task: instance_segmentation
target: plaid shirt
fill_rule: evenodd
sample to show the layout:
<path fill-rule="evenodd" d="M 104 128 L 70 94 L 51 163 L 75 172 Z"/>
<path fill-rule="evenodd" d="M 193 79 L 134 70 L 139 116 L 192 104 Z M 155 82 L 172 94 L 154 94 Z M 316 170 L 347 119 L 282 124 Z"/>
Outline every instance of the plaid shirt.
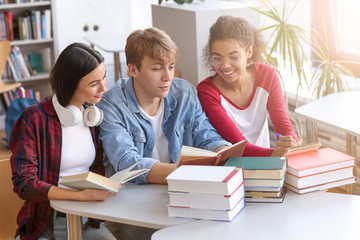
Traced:
<path fill-rule="evenodd" d="M 12 152 L 11 163 L 13 178 L 14 190 L 21 198 L 25 200 L 24 204 L 20 210 L 17 218 L 18 228 L 15 235 L 21 235 L 21 239 L 37 239 L 44 231 L 53 211 L 47 197 L 48 192 L 51 186 L 57 186 L 59 177 L 61 154 L 62 132 L 60 123 L 53 106 L 51 99 L 47 98 L 42 102 L 27 108 L 15 124 L 12 131 L 10 142 L 10 147 Z M 95 142 L 95 128 L 90 128 L 95 146 L 98 146 L 100 142 Z"/>

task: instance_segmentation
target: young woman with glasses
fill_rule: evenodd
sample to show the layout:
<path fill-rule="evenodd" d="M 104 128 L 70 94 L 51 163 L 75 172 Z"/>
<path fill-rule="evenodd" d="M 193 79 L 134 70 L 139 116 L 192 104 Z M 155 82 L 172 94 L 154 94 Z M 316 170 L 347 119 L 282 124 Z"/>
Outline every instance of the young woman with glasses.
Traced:
<path fill-rule="evenodd" d="M 203 108 L 212 124 L 222 136 L 226 140 L 233 144 L 246 139 L 248 142 L 244 152 L 244 156 L 284 156 L 288 148 L 301 145 L 302 141 L 296 135 L 292 127 L 286 108 L 279 79 L 274 68 L 262 63 L 261 55 L 264 45 L 260 33 L 249 23 L 245 19 L 229 16 L 221 16 L 211 28 L 208 42 L 203 51 L 206 66 L 215 74 L 202 81 L 197 88 L 199 98 Z M 278 137 L 275 149 L 270 147 L 270 142 L 268 122 L 268 114 Z"/>

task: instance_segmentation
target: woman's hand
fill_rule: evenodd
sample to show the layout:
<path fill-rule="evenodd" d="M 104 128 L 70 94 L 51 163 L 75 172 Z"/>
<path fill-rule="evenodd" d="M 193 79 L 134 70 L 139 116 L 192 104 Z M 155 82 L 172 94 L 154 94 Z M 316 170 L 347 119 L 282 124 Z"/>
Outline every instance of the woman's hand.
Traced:
<path fill-rule="evenodd" d="M 82 201 L 104 201 L 108 199 L 108 198 L 116 195 L 116 193 L 112 193 L 106 190 L 94 189 L 85 189 L 81 191 L 78 192 L 81 194 Z"/>
<path fill-rule="evenodd" d="M 286 152 L 287 152 L 288 148 L 300 146 L 302 144 L 302 140 L 301 139 L 295 140 L 291 137 L 293 136 L 281 136 L 278 139 L 277 143 L 276 141 L 276 147 L 273 152 L 271 156 L 274 157 L 280 157 L 285 156 Z"/>
<path fill-rule="evenodd" d="M 94 189 L 85 189 L 80 191 L 76 191 L 71 189 L 67 189 L 61 188 L 54 186 L 52 186 L 49 191 L 48 194 L 48 199 L 51 200 L 68 200 L 89 201 L 104 201 L 111 197 L 115 196 L 118 193 L 112 193 L 106 190 Z M 119 191 L 123 188 L 122 184 L 119 190 Z"/>

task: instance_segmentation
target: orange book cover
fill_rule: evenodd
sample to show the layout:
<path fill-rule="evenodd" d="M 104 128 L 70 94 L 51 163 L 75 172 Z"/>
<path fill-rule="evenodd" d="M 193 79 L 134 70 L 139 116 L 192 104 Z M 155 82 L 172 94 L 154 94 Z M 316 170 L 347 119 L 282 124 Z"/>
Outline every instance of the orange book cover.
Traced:
<path fill-rule="evenodd" d="M 355 158 L 346 154 L 330 148 L 324 148 L 314 151 L 306 152 L 294 155 L 288 156 L 288 166 L 287 173 L 291 174 L 295 176 L 300 177 L 316 174 L 343 168 L 355 166 L 354 165 Z"/>

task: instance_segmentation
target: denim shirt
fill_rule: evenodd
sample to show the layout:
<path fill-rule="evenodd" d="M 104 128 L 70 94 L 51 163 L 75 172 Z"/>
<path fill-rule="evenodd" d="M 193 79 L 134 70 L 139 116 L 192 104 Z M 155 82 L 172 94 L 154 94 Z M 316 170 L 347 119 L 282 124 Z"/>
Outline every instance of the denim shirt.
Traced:
<path fill-rule="evenodd" d="M 120 79 L 114 86 L 104 93 L 103 98 L 97 105 L 104 113 L 104 118 L 100 126 L 100 138 L 102 141 L 105 152 L 115 171 L 120 171 L 128 167 L 141 160 L 141 162 L 136 168 L 144 168 L 151 169 L 153 165 L 160 160 L 150 158 L 155 142 L 155 136 L 151 124 L 143 115 L 140 110 L 134 90 L 132 77 L 129 79 Z M 232 144 L 223 139 L 216 131 L 210 123 L 204 112 L 198 99 L 196 90 L 190 83 L 182 79 L 174 78 L 167 97 L 164 100 L 164 116 L 162 125 L 162 129 L 169 143 L 168 148 L 171 160 L 175 163 L 179 157 L 182 145 L 186 145 L 213 151 L 220 146 Z M 134 179 L 137 184 L 146 183 L 148 173 L 140 176 Z"/>

